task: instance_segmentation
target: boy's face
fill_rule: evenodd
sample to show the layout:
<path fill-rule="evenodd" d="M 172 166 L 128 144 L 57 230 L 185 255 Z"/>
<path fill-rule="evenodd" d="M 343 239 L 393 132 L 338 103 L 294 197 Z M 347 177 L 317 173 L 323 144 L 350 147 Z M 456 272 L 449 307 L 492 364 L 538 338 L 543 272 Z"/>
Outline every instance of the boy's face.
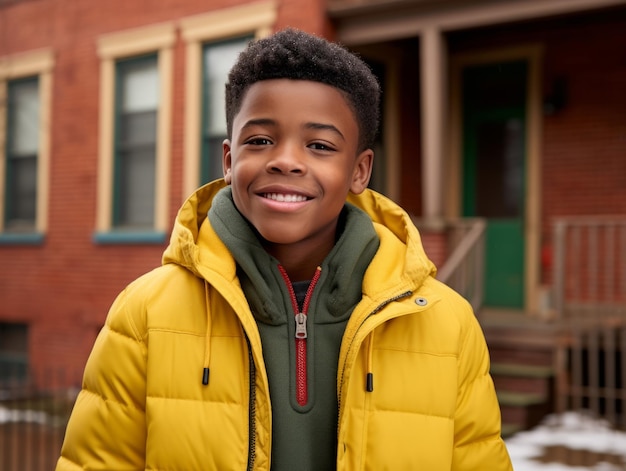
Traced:
<path fill-rule="evenodd" d="M 367 187 L 371 172 L 373 153 L 369 149 L 357 155 L 358 127 L 353 112 L 340 92 L 333 87 L 318 82 L 282 79 L 255 82 L 247 91 L 240 110 L 233 120 L 232 141 L 225 141 L 223 147 L 223 168 L 226 182 L 231 185 L 234 201 L 238 209 L 254 226 L 269 246 L 278 245 L 281 251 L 295 249 L 300 254 L 328 252 L 334 244 L 338 217 L 349 191 L 359 194 Z"/>

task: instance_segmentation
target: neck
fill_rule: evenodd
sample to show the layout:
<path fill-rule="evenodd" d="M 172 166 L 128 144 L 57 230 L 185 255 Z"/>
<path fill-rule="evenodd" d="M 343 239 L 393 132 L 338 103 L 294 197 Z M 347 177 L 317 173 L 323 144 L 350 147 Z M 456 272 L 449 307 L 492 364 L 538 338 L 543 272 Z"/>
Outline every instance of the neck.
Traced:
<path fill-rule="evenodd" d="M 317 267 L 322 265 L 321 264 L 333 247 L 333 243 L 329 243 L 322 247 L 302 247 L 290 245 L 288 246 L 280 244 L 271 244 L 266 241 L 263 245 L 266 251 L 280 262 L 292 282 L 310 280 L 313 276 Z"/>

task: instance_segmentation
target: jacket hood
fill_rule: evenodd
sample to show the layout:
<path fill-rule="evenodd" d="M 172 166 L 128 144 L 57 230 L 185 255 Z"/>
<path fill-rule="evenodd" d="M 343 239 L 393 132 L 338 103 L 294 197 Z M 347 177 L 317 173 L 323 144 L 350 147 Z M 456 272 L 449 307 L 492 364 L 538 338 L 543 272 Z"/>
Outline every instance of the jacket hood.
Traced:
<path fill-rule="evenodd" d="M 162 257 L 162 264 L 174 263 L 186 268 L 196 275 L 201 276 L 199 271 L 200 261 L 200 250 L 199 237 L 201 225 L 207 217 L 214 197 L 226 184 L 222 178 L 199 188 L 183 203 L 176 216 L 169 243 Z"/>
<path fill-rule="evenodd" d="M 419 233 L 408 214 L 398 205 L 386 197 L 372 190 L 367 189 L 360 195 L 349 194 L 347 201 L 366 212 L 371 218 L 381 242 L 379 250 L 367 271 L 364 280 L 364 291 L 395 290 L 399 284 L 406 285 L 407 290 L 416 290 L 428 276 L 436 275 L 436 267 L 428 258 L 422 246 Z M 163 264 L 174 263 L 186 268 L 198 276 L 202 277 L 202 265 L 212 257 L 201 254 L 205 250 L 225 250 L 220 242 L 218 247 L 199 241 L 200 229 L 206 218 L 214 197 L 227 184 L 221 179 L 200 187 L 182 205 L 176 217 L 169 244 L 164 253 L 162 260 Z"/>
<path fill-rule="evenodd" d="M 381 241 L 381 247 L 369 268 L 364 281 L 364 292 L 369 292 L 370 283 L 376 283 L 378 289 L 389 293 L 397 290 L 400 284 L 405 286 L 407 290 L 416 291 L 429 276 L 435 277 L 437 271 L 435 266 L 425 253 L 419 232 L 406 211 L 390 199 L 372 190 L 368 189 L 359 195 L 349 194 L 347 201 L 366 212 L 372 220 Z M 388 263 L 391 259 L 395 263 Z"/>

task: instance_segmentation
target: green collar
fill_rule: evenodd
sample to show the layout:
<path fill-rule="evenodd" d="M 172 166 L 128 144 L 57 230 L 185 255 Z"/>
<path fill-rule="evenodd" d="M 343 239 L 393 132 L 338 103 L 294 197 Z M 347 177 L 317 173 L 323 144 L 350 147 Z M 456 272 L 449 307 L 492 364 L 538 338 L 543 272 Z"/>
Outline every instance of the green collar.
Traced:
<path fill-rule="evenodd" d="M 293 316 L 288 289 L 278 268 L 279 262 L 264 250 L 254 229 L 238 210 L 233 202 L 231 188 L 227 187 L 217 193 L 208 212 L 209 221 L 220 238 L 229 249 L 238 265 L 238 275 L 252 311 L 257 321 L 275 325 L 284 323 Z M 335 245 L 322 264 L 322 273 L 311 302 L 316 305 L 316 323 L 331 323 L 345 320 L 362 296 L 362 282 L 363 276 L 379 245 L 379 240 L 369 216 L 361 210 L 350 204 L 346 203 L 340 217 L 340 234 Z"/>

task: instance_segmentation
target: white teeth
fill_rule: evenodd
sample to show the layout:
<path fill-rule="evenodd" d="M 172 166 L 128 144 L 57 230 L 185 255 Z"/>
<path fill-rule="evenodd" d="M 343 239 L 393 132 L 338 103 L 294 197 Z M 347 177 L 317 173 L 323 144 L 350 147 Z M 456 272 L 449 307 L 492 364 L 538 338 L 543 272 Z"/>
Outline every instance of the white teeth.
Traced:
<path fill-rule="evenodd" d="M 308 200 L 305 196 L 299 195 L 282 194 L 274 193 L 266 193 L 264 196 L 269 199 L 281 202 L 300 202 Z"/>

